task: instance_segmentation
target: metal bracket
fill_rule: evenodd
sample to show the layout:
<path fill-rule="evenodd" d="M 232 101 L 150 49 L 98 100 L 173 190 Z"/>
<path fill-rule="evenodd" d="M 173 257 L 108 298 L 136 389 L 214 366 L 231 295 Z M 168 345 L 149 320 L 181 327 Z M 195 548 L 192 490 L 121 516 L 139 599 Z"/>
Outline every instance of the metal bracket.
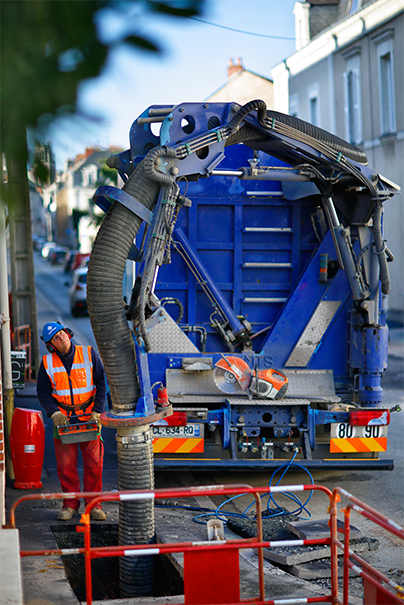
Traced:
<path fill-rule="evenodd" d="M 96 205 L 102 209 L 106 213 L 109 209 L 113 201 L 117 201 L 124 206 L 148 224 L 151 224 L 153 217 L 153 213 L 149 210 L 138 200 L 121 189 L 111 186 L 101 185 L 103 186 L 98 187 L 92 199 Z"/>
<path fill-rule="evenodd" d="M 150 376 L 149 371 L 148 357 L 146 353 L 142 351 L 137 342 L 135 341 L 136 358 L 138 371 L 139 384 L 141 392 L 141 396 L 138 400 L 135 413 L 135 416 L 147 417 L 153 415 L 155 411 L 155 407 L 151 390 Z"/>
<path fill-rule="evenodd" d="M 313 414 L 314 420 L 315 425 L 320 425 L 336 423 L 349 423 L 349 412 L 334 412 L 322 410 L 314 409 L 310 409 L 308 414 Z"/>

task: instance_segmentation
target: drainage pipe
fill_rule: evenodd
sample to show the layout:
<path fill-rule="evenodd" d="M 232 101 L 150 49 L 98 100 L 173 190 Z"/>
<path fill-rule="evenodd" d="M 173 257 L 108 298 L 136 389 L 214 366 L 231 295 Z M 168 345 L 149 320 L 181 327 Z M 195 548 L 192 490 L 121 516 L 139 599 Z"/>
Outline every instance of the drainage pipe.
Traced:
<path fill-rule="evenodd" d="M 10 479 L 15 479 L 12 461 L 9 438 L 11 431 L 11 425 L 14 408 L 14 393 L 12 381 L 11 347 L 10 326 L 11 324 L 9 306 L 8 271 L 7 262 L 6 229 L 6 206 L 0 198 L 0 330 L 1 344 L 0 348 L 1 352 L 1 365 L 4 402 L 4 419 L 6 459 L 7 473 Z"/>

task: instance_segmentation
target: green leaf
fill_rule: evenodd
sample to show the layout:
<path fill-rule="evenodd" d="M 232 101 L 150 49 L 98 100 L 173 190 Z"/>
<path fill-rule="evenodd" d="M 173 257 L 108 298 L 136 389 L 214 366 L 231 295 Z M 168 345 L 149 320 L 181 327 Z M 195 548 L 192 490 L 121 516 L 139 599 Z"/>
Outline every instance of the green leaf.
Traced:
<path fill-rule="evenodd" d="M 161 48 L 154 43 L 147 39 L 146 38 L 134 35 L 132 35 L 125 38 L 124 42 L 137 48 L 140 48 L 149 51 L 161 53 Z"/>
<path fill-rule="evenodd" d="M 165 14 L 184 18 L 188 17 L 197 16 L 201 14 L 201 10 L 203 5 L 203 0 L 188 0 L 188 2 L 177 2 L 182 6 L 175 6 L 175 2 L 171 0 L 168 2 L 164 2 L 153 0 L 147 0 L 151 8 L 157 12 Z"/>

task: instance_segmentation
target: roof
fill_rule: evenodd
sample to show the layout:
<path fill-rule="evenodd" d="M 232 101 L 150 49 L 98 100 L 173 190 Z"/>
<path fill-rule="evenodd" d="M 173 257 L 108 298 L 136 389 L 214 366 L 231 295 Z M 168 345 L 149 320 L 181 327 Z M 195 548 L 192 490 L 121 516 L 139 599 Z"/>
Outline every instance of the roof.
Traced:
<path fill-rule="evenodd" d="M 220 102 L 237 102 L 241 104 L 245 104 L 253 99 L 259 98 L 264 100 L 267 104 L 269 108 L 273 108 L 273 81 L 269 78 L 257 74 L 249 70 L 244 69 L 237 72 L 233 75 L 218 89 L 206 98 L 205 101 Z"/>

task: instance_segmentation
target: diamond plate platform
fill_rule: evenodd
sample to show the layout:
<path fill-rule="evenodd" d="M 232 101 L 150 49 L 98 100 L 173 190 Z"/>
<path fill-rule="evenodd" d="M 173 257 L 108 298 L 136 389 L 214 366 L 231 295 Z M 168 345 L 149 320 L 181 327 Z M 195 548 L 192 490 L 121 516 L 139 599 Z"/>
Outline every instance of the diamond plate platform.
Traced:
<path fill-rule="evenodd" d="M 186 402 L 199 404 L 204 403 L 224 403 L 228 401 L 237 403 L 267 405 L 306 405 L 312 401 L 336 403 L 341 400 L 335 393 L 333 374 L 333 370 L 282 370 L 287 377 L 289 382 L 287 396 L 280 400 L 268 399 L 254 399 L 249 400 L 248 395 L 232 397 L 225 394 L 219 390 L 214 381 L 212 371 L 194 372 L 185 371 L 180 369 L 166 369 L 166 380 L 169 398 L 172 403 L 182 403 Z"/>
<path fill-rule="evenodd" d="M 213 376 L 213 371 L 202 371 L 198 372 L 186 371 L 179 369 L 166 369 L 166 380 L 167 388 L 170 400 L 172 400 L 172 397 L 186 395 L 219 395 L 221 399 L 226 400 L 226 396 L 223 392 L 219 390 L 214 381 Z"/>
<path fill-rule="evenodd" d="M 315 350 L 322 340 L 323 336 L 341 304 L 341 301 L 321 301 L 312 316 L 284 366 L 287 367 L 306 367 Z"/>
<path fill-rule="evenodd" d="M 231 405 L 241 405 L 246 406 L 250 405 L 269 406 L 283 406 L 287 405 L 291 406 L 300 405 L 310 405 L 310 400 L 301 398 L 283 398 L 278 400 L 270 399 L 259 399 L 254 398 L 250 400 L 245 397 L 228 397 L 227 400 Z"/>
<path fill-rule="evenodd" d="M 191 395 L 173 396 L 169 395 L 169 399 L 171 404 L 176 405 L 185 405 L 189 406 L 190 404 L 201 405 L 209 405 L 226 404 L 227 398 L 225 394 L 222 393 L 216 396 L 202 395 Z"/>
<path fill-rule="evenodd" d="M 158 309 L 159 317 L 159 321 L 156 325 L 152 325 L 153 321 L 146 320 L 146 325 L 150 331 L 148 333 L 150 341 L 152 353 L 195 353 L 200 354 L 199 350 L 191 341 L 166 311 L 162 308 Z"/>
<path fill-rule="evenodd" d="M 335 393 L 334 379 L 332 370 L 294 370 L 286 369 L 282 371 L 287 377 L 289 382 L 287 394 L 288 398 L 308 397 L 312 401 L 324 401 L 333 403 L 339 402 L 340 398 Z"/>

